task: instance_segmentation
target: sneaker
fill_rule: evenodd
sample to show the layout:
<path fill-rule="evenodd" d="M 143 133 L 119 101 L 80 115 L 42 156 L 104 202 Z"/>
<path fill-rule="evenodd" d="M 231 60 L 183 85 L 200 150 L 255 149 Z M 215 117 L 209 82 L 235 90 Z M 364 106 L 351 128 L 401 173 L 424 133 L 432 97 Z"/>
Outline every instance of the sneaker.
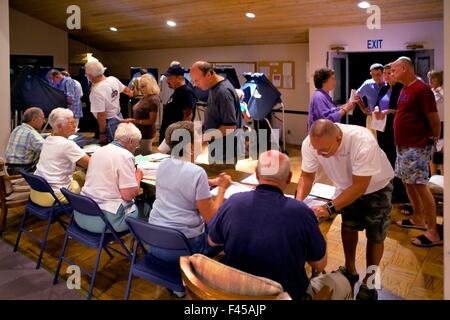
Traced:
<path fill-rule="evenodd" d="M 356 296 L 355 300 L 360 300 L 373 301 L 378 300 L 378 294 L 376 289 L 369 289 L 366 284 L 361 284 L 357 295 Z"/>

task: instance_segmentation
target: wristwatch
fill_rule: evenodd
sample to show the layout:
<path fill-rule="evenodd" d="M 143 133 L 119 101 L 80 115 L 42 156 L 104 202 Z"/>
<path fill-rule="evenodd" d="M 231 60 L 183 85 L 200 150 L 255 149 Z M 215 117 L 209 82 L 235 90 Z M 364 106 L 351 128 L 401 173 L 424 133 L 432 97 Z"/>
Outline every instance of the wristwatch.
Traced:
<path fill-rule="evenodd" d="M 329 214 L 331 215 L 335 213 L 337 213 L 337 211 L 332 201 L 327 201 L 329 202 L 326 202 L 325 206 L 327 209 Z"/>

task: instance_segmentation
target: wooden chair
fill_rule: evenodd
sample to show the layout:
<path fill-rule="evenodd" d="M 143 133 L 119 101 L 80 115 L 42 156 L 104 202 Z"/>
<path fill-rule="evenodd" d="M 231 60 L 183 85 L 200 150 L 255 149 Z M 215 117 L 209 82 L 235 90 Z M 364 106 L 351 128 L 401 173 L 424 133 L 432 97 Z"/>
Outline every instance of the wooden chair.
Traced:
<path fill-rule="evenodd" d="M 272 295 L 245 295 L 221 290 L 213 287 L 205 281 L 201 280 L 197 275 L 191 262 L 188 256 L 182 256 L 180 259 L 180 266 L 183 283 L 193 299 L 198 300 L 291 300 L 291 298 L 287 292 L 282 291 Z M 248 273 L 249 277 L 255 277 L 249 274 Z"/>
<path fill-rule="evenodd" d="M 4 160 L 0 157 L 0 233 L 1 235 L 6 228 L 6 222 L 8 210 L 10 208 L 12 208 L 24 206 L 28 199 L 29 195 L 29 187 L 22 184 L 18 187 L 15 186 L 16 183 L 23 181 L 22 175 L 17 175 L 9 176 L 6 171 Z"/>

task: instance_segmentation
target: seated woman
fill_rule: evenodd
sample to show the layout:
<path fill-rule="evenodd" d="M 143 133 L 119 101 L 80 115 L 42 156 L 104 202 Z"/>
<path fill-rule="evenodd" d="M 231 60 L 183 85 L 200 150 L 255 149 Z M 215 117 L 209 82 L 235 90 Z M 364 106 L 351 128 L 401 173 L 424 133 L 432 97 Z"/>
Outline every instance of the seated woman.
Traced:
<path fill-rule="evenodd" d="M 136 152 L 146 155 L 151 153 L 152 145 L 152 140 L 155 136 L 156 130 L 155 122 L 157 118 L 157 114 L 161 101 L 160 96 L 159 98 L 160 89 L 155 79 L 150 74 L 145 74 L 140 77 L 139 88 L 142 92 L 144 96 L 134 105 L 132 109 L 134 118 L 128 118 L 122 121 L 134 123 L 139 129 L 141 131 L 142 137 L 139 150 Z"/>
<path fill-rule="evenodd" d="M 156 198 L 148 220 L 152 224 L 176 229 L 180 231 L 187 237 L 193 253 L 212 254 L 214 249 L 208 245 L 207 238 L 206 225 L 210 220 L 224 201 L 224 195 L 231 182 L 229 175 L 221 174 L 218 178 L 209 180 L 204 169 L 194 163 L 194 124 L 190 121 L 181 121 L 170 125 L 165 132 L 165 139 L 172 151 L 172 156 L 161 163 L 158 169 L 156 177 Z M 187 253 L 170 250 L 165 250 L 158 248 L 150 248 L 151 254 L 168 262 L 179 263 L 179 256 Z M 219 187 L 218 194 L 214 199 L 211 195 L 209 187 L 215 185 Z"/>
<path fill-rule="evenodd" d="M 75 193 L 79 193 L 84 183 L 84 174 L 81 172 L 74 172 L 76 165 L 87 169 L 90 157 L 74 142 L 67 138 L 75 132 L 76 128 L 76 122 L 71 110 L 63 108 L 56 108 L 50 113 L 48 121 L 52 129 L 52 134 L 45 139 L 36 168 L 35 175 L 43 177 L 49 183 L 59 200 L 66 204 L 67 202 L 63 195 L 60 193 L 60 189 L 64 187 Z M 39 192 L 32 189 L 30 193 L 30 197 L 33 202 L 41 206 L 46 207 L 52 206 L 54 199 L 51 194 Z"/>
<path fill-rule="evenodd" d="M 97 150 L 92 156 L 86 177 L 86 182 L 80 194 L 93 198 L 104 212 L 106 218 L 111 224 L 115 231 L 120 232 L 127 230 L 128 228 L 125 222 L 126 216 L 138 217 L 138 210 L 134 203 L 134 198 L 139 194 L 140 182 L 142 180 L 143 174 L 141 170 L 135 168 L 135 165 L 133 153 L 139 145 L 141 138 L 141 134 L 139 130 L 135 125 L 128 123 L 120 124 L 115 132 L 114 141 L 107 145 Z M 84 229 L 95 233 L 99 233 L 103 232 L 105 225 L 100 217 L 94 217 L 85 215 L 75 211 L 74 216 L 76 223 Z"/>

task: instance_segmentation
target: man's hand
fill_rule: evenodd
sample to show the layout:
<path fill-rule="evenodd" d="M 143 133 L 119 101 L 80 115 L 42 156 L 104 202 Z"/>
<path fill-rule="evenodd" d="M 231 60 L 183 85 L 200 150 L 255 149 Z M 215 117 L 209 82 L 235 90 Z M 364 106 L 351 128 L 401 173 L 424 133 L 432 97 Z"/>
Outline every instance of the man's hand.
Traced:
<path fill-rule="evenodd" d="M 107 144 L 108 140 L 107 139 L 106 133 L 100 133 L 99 136 L 99 143 L 100 145 L 104 145 Z"/>
<path fill-rule="evenodd" d="M 321 205 L 322 206 L 315 206 L 311 207 L 317 219 L 317 220 L 326 219 L 330 216 L 327 208 L 326 207 Z"/>
<path fill-rule="evenodd" d="M 133 90 L 129 89 L 131 88 L 126 87 L 125 88 L 122 92 L 131 98 L 132 96 L 133 98 L 134 94 Z"/>
<path fill-rule="evenodd" d="M 142 170 L 138 168 L 137 167 L 135 174 L 136 179 L 137 181 L 141 181 L 144 175 Z"/>
<path fill-rule="evenodd" d="M 216 178 L 218 179 L 217 182 L 218 187 L 223 189 L 226 190 L 230 185 L 232 181 L 231 177 L 228 175 L 224 173 L 222 173 Z"/>

